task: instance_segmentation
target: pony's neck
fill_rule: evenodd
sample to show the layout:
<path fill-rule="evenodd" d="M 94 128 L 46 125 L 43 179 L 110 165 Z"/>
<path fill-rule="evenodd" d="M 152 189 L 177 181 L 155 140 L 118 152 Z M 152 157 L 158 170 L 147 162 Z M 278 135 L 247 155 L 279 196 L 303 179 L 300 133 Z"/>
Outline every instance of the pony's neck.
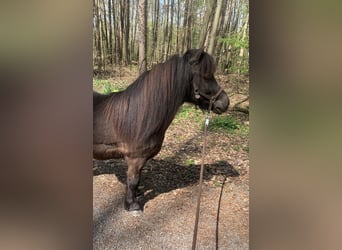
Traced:
<path fill-rule="evenodd" d="M 187 93 L 189 92 L 190 78 L 190 72 L 188 67 L 180 57 L 174 57 L 164 63 L 156 66 L 150 71 L 141 76 L 143 79 L 137 80 L 137 84 L 142 84 L 136 94 L 139 95 L 139 99 L 144 98 L 145 114 L 144 123 L 148 126 L 154 127 L 155 130 L 160 131 L 166 131 L 174 118 L 179 108 L 186 100 Z"/>
<path fill-rule="evenodd" d="M 184 103 L 189 91 L 191 70 L 190 72 L 190 66 L 181 57 L 174 57 L 166 62 L 155 66 L 152 70 L 144 73 L 124 91 L 116 94 L 108 98 L 106 105 L 108 117 L 107 115 L 108 122 L 114 124 L 116 131 L 120 131 L 120 136 L 123 140 L 142 141 L 146 142 L 152 137 L 163 138 L 165 132 L 174 118 L 180 106 Z"/>

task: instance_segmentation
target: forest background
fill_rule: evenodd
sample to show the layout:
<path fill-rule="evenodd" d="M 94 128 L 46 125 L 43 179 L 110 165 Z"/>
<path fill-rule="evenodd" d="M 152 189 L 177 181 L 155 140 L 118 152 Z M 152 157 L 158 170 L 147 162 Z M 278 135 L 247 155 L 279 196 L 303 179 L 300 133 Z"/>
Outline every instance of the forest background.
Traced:
<path fill-rule="evenodd" d="M 229 74 L 248 75 L 249 67 L 249 5 L 247 0 L 141 0 L 137 1 L 109 0 L 93 0 L 93 55 L 94 73 L 103 72 L 109 70 L 115 66 L 138 66 L 140 74 L 158 63 L 163 62 L 175 54 L 182 54 L 187 50 L 193 48 L 203 48 L 214 57 L 217 63 L 217 70 L 221 73 Z"/>

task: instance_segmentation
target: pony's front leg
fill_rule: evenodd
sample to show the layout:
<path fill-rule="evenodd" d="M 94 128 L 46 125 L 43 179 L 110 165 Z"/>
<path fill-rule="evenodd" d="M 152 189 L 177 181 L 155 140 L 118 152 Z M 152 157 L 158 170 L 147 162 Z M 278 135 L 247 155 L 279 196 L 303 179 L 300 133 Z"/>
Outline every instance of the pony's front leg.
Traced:
<path fill-rule="evenodd" d="M 139 184 L 141 171 L 142 168 L 146 162 L 146 159 L 142 158 L 132 158 L 126 157 L 125 159 L 127 163 L 128 167 L 127 174 L 127 189 L 124 204 L 126 210 L 131 211 L 142 211 L 142 205 L 138 203 L 137 196 L 137 189 Z"/>

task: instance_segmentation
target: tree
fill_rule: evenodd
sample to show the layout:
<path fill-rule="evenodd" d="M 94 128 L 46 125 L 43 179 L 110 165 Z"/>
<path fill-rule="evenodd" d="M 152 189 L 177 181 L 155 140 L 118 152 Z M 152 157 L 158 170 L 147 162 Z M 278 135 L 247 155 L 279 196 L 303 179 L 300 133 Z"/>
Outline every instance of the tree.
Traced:
<path fill-rule="evenodd" d="M 146 0 L 139 0 L 138 7 L 138 21 L 139 51 L 139 74 L 141 74 L 147 70 L 147 63 L 146 59 L 147 49 L 146 45 L 147 43 L 146 22 L 147 14 L 147 4 Z"/>
<path fill-rule="evenodd" d="M 109 24 L 109 57 L 111 65 L 113 65 L 113 33 L 112 16 L 113 18 L 112 11 L 112 0 L 108 0 L 108 6 Z"/>
<path fill-rule="evenodd" d="M 183 20 L 184 18 L 183 25 L 183 31 L 182 48 L 182 52 L 184 52 L 186 50 L 191 48 L 192 46 L 191 32 L 192 28 L 192 6 L 193 0 L 186 0 L 185 5 L 185 10 Z"/>
<path fill-rule="evenodd" d="M 222 0 L 217 0 L 217 4 L 215 14 L 213 21 L 212 27 L 210 35 L 210 38 L 207 51 L 208 51 L 208 53 L 213 55 L 215 45 L 217 30 L 220 16 L 222 4 Z"/>
<path fill-rule="evenodd" d="M 97 37 L 96 41 L 97 61 L 97 69 L 100 71 L 102 71 L 103 67 L 103 57 L 102 34 L 102 29 L 100 13 L 99 6 L 99 0 L 94 0 L 94 6 L 96 18 L 96 23 Z"/>
<path fill-rule="evenodd" d="M 209 28 L 209 24 L 211 21 L 213 16 L 215 3 L 215 0 L 209 0 L 208 5 L 205 12 L 204 16 L 202 29 L 200 31 L 199 43 L 199 47 L 201 48 L 205 47 L 206 37 L 207 39 Z"/>
<path fill-rule="evenodd" d="M 151 60 L 151 64 L 153 64 L 156 60 L 156 50 L 158 38 L 159 17 L 159 9 L 160 3 L 159 5 L 159 0 L 155 0 L 154 7 L 153 23 L 152 36 L 152 43 Z"/>

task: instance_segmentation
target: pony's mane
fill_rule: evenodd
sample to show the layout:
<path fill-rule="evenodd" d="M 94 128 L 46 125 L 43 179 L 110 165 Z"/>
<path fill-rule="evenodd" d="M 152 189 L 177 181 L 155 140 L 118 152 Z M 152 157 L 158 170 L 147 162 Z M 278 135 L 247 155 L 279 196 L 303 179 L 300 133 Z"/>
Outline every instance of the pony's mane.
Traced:
<path fill-rule="evenodd" d="M 163 63 L 155 65 L 151 70 L 146 72 L 141 75 L 124 91 L 117 93 L 111 95 L 104 104 L 104 110 L 108 124 L 114 124 L 113 130 L 120 134 L 116 136 L 130 140 L 141 141 L 148 140 L 154 134 L 159 134 L 167 129 L 175 116 L 179 107 L 184 103 L 185 96 L 189 94 L 192 87 L 190 83 L 193 73 L 201 75 L 205 77 L 211 74 L 215 71 L 215 65 L 211 56 L 206 53 L 202 54 L 200 62 L 191 66 L 188 62 L 191 55 L 195 50 L 189 50 L 183 57 L 177 56 L 173 56 L 167 61 Z"/>
<path fill-rule="evenodd" d="M 167 129 L 176 114 L 179 107 L 184 102 L 184 97 L 190 85 L 191 68 L 184 58 L 178 56 L 174 56 L 164 63 L 155 65 L 151 70 L 146 72 L 139 76 L 137 80 L 127 87 L 125 91 L 117 93 L 109 97 L 106 103 L 105 111 L 107 120 L 110 124 L 114 124 L 116 131 L 121 134 L 119 136 L 127 139 L 144 140 L 151 136 L 151 133 L 158 133 Z"/>

